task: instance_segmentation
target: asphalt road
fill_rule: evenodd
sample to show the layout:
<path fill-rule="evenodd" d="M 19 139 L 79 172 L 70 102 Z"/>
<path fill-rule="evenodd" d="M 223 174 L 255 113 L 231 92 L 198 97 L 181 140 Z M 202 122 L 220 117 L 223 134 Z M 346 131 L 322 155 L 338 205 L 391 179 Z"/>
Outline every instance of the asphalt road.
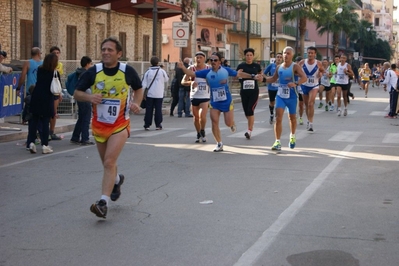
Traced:
<path fill-rule="evenodd" d="M 399 259 L 399 184 L 398 180 L 399 120 L 383 118 L 388 106 L 388 94 L 377 88 L 370 90 L 368 99 L 356 86 L 352 89 L 357 97 L 350 103 L 348 117 L 337 117 L 336 113 L 316 108 L 313 134 L 306 133 L 305 126 L 297 126 L 297 147 L 293 150 L 288 148 L 288 120 L 285 116 L 282 140 L 283 147 L 280 153 L 271 152 L 270 148 L 274 141 L 273 127 L 268 123 L 268 99 L 261 99 L 257 107 L 255 129 L 250 141 L 245 139 L 246 122 L 240 104 L 236 104 L 235 114 L 238 130 L 233 134 L 224 125 L 222 132 L 225 152 L 212 153 L 215 144 L 211 134 L 209 119 L 207 129 L 208 143 L 194 144 L 195 136 L 191 119 L 164 116 L 163 131 L 143 131 L 143 116 L 132 116 L 132 132 L 119 159 L 119 172 L 126 176 L 119 201 L 110 203 L 107 220 L 99 219 L 89 211 L 90 205 L 100 197 L 102 168 L 95 146 L 82 147 L 69 144 L 70 132 L 65 134 L 65 140 L 51 143 L 55 151 L 52 155 L 32 154 L 24 150 L 23 140 L 0 144 L 0 266 L 39 265 L 124 265 L 153 266 L 158 265 L 219 266 L 223 265 L 316 266 L 397 266 Z"/>

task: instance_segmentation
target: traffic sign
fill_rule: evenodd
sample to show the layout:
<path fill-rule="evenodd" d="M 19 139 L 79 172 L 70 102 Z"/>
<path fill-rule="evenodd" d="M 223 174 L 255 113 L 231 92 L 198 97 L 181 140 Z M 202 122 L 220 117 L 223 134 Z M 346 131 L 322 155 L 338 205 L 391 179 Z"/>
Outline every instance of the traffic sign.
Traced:
<path fill-rule="evenodd" d="M 358 60 L 359 58 L 359 52 L 354 52 L 353 54 L 354 60 Z"/>
<path fill-rule="evenodd" d="M 173 22 L 172 37 L 173 40 L 188 40 L 189 38 L 189 22 Z"/>
<path fill-rule="evenodd" d="M 188 46 L 187 40 L 174 40 L 174 46 L 177 47 L 187 47 L 187 44 Z"/>

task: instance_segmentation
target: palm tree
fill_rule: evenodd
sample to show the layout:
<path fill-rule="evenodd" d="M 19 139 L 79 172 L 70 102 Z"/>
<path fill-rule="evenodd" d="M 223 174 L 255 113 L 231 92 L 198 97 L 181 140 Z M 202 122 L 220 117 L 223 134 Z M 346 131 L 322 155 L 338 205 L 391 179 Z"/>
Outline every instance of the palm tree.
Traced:
<path fill-rule="evenodd" d="M 322 10 L 333 10 L 332 7 L 333 1 L 329 0 L 309 0 L 305 1 L 306 7 L 296 10 L 289 11 L 283 14 L 282 18 L 284 22 L 291 21 L 297 19 L 297 15 L 299 18 L 299 25 L 300 43 L 301 51 L 303 50 L 304 46 L 306 30 L 307 19 L 318 22 L 322 17 L 320 14 Z"/>
<path fill-rule="evenodd" d="M 334 49 L 334 54 L 338 54 L 339 50 L 339 36 L 341 32 L 345 32 L 346 36 L 350 36 L 357 32 L 359 27 L 359 18 L 358 14 L 353 12 L 354 9 L 355 8 L 347 4 L 346 4 L 341 7 L 342 11 L 341 13 L 334 13 L 328 10 L 324 10 L 319 13 L 321 19 L 317 23 L 317 27 L 319 35 L 322 35 L 327 32 L 332 32 L 333 34 L 332 42 Z M 336 11 L 336 8 L 332 9 Z M 334 7 L 336 4 L 333 4 Z"/>
<path fill-rule="evenodd" d="M 192 20 L 193 14 L 198 3 L 194 0 L 182 0 L 181 5 L 181 21 L 184 22 L 189 22 L 189 38 L 187 43 L 187 47 L 182 48 L 182 57 L 191 57 L 191 36 L 193 33 L 193 24 Z"/>
<path fill-rule="evenodd" d="M 352 33 L 351 39 L 356 41 L 356 46 L 360 51 L 363 56 L 364 54 L 364 50 L 366 46 L 370 47 L 376 44 L 377 42 L 377 35 L 375 31 L 373 29 L 373 25 L 369 22 L 366 20 L 361 20 L 358 26 L 356 32 Z"/>

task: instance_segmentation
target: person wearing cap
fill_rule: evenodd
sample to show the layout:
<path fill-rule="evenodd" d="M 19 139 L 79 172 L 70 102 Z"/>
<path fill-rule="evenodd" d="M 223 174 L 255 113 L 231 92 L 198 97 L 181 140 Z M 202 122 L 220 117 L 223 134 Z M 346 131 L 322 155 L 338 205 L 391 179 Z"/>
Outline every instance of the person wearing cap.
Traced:
<path fill-rule="evenodd" d="M 239 79 L 241 87 L 240 91 L 241 101 L 245 116 L 246 116 L 248 128 L 244 135 L 246 139 L 250 139 L 253 130 L 255 118 L 254 117 L 254 111 L 256 107 L 258 101 L 259 93 L 259 89 L 258 82 L 263 80 L 262 70 L 260 65 L 253 62 L 255 50 L 251 48 L 244 49 L 245 63 L 241 63 L 237 66 L 236 70 L 242 69 L 246 73 L 251 74 L 252 78 L 243 78 Z M 256 76 L 259 79 L 255 79 Z"/>
<path fill-rule="evenodd" d="M 279 65 L 272 77 L 267 77 L 265 82 L 272 83 L 278 81 L 279 84 L 278 91 L 276 98 L 276 122 L 274 126 L 275 137 L 276 139 L 271 149 L 275 151 L 281 151 L 281 144 L 280 140 L 282 133 L 282 121 L 285 108 L 288 108 L 291 134 L 290 135 L 289 148 L 293 149 L 296 145 L 296 138 L 295 134 L 296 130 L 296 110 L 298 97 L 297 94 L 297 88 L 300 84 L 305 83 L 307 79 L 302 67 L 292 61 L 294 50 L 292 47 L 288 46 L 283 49 L 283 63 Z M 295 75 L 299 77 L 297 82 L 295 80 Z"/>
<path fill-rule="evenodd" d="M 186 86 L 190 86 L 190 96 L 192 111 L 194 118 L 194 126 L 197 132 L 197 136 L 196 143 L 202 142 L 206 142 L 206 137 L 205 129 L 208 109 L 210 98 L 210 90 L 205 78 L 196 77 L 196 78 L 185 75 L 183 78 L 182 85 Z M 188 67 L 193 71 L 198 71 L 211 68 L 207 65 L 205 63 L 206 56 L 204 52 L 198 51 L 195 55 L 195 64 Z"/>
<path fill-rule="evenodd" d="M 276 83 L 270 84 L 269 82 L 268 86 L 269 104 L 270 116 L 269 123 L 273 125 L 274 120 L 274 116 L 275 100 L 277 93 L 278 87 L 278 83 Z M 264 75 L 269 76 L 273 76 L 276 70 L 277 66 L 281 64 L 283 60 L 283 56 L 282 53 L 277 53 L 276 57 L 274 62 L 268 65 L 264 72 Z M 266 76 L 264 80 L 265 82 L 266 78 Z"/>
<path fill-rule="evenodd" d="M 244 72 L 241 69 L 237 71 L 230 68 L 225 68 L 221 66 L 221 61 L 222 55 L 219 53 L 213 53 L 210 58 L 212 66 L 212 68 L 202 70 L 194 72 L 191 70 L 186 68 L 180 60 L 178 65 L 184 72 L 188 76 L 198 78 L 205 78 L 210 88 L 210 115 L 212 123 L 212 132 L 217 143 L 214 152 L 219 152 L 223 151 L 223 146 L 219 124 L 220 113 L 223 113 L 225 124 L 230 128 L 233 133 L 236 132 L 236 126 L 234 121 L 233 100 L 228 85 L 228 80 L 229 76 L 235 76 L 245 78 L 252 78 L 252 75 Z"/>
<path fill-rule="evenodd" d="M 4 51 L 0 51 L 0 72 L 3 72 L 8 74 L 12 72 L 14 70 L 10 67 L 4 66 L 2 65 L 2 61 L 7 57 L 7 53 Z"/>

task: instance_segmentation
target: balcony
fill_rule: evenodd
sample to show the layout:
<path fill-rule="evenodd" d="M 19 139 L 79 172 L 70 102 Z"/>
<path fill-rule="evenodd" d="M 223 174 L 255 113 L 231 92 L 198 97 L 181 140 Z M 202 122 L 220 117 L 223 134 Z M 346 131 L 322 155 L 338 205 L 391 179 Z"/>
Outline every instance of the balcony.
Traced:
<path fill-rule="evenodd" d="M 237 22 L 240 16 L 241 9 L 230 4 L 230 2 L 223 2 L 220 0 L 202 0 L 198 2 L 197 15 L 197 19 L 205 19 L 211 22 L 227 24 L 233 24 Z"/>
<path fill-rule="evenodd" d="M 247 21 L 246 19 L 242 19 L 239 23 L 237 23 L 228 26 L 228 29 L 230 33 L 245 34 L 247 33 Z M 251 37 L 261 37 L 261 23 L 254 21 L 250 20 L 250 33 Z"/>

